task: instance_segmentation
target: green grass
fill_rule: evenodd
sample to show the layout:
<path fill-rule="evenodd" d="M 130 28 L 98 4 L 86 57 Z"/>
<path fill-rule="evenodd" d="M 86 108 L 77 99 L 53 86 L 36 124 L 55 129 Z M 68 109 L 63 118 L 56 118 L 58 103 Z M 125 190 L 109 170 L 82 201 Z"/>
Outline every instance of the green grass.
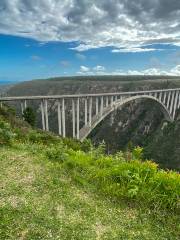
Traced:
<path fill-rule="evenodd" d="M 163 240 L 173 240 L 180 239 L 179 199 L 180 193 L 180 176 L 177 172 L 160 170 L 154 162 L 141 162 L 141 149 L 137 148 L 131 153 L 119 153 L 113 156 L 107 156 L 103 154 L 103 144 L 95 149 L 89 141 L 82 143 L 69 139 L 62 139 L 52 134 L 34 130 L 21 120 L 16 118 L 6 109 L 2 109 L 0 120 L 0 232 L 0 240 L 33 240 L 42 239 L 63 240 L 110 239 Z"/>
<path fill-rule="evenodd" d="M 12 147 L 5 147 L 1 148 L 0 164 L 0 186 L 1 190 L 0 197 L 0 239 L 61 239 L 118 239 L 145 239 L 149 240 L 153 239 L 179 239 L 178 215 L 168 212 L 160 211 L 155 215 L 150 209 L 138 207 L 130 202 L 118 201 L 99 193 L 92 183 L 84 185 L 77 183 L 60 163 L 56 161 L 49 161 L 45 155 L 44 146 L 35 144 L 21 144 L 17 143 Z"/>

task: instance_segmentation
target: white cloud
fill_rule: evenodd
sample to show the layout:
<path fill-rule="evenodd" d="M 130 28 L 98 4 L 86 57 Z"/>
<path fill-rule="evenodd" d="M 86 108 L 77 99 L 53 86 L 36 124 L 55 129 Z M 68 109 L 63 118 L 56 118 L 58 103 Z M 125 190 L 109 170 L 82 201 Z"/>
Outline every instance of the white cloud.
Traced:
<path fill-rule="evenodd" d="M 0 0 L 0 33 L 29 37 L 42 42 L 55 41 L 63 41 L 68 42 L 75 41 L 80 44 L 72 48 L 78 51 L 84 51 L 89 49 L 110 46 L 115 48 L 112 52 L 129 52 L 154 51 L 155 49 L 146 48 L 147 45 L 158 43 L 180 45 L 180 0 L 169 1 L 159 0 L 153 0 L 149 1 L 145 0 L 110 0 L 93 0 L 89 1 L 77 0 L 65 0 L 61 1 L 53 0 Z"/>
<path fill-rule="evenodd" d="M 77 74 L 84 75 L 159 75 L 176 76 L 180 76 L 180 65 L 178 65 L 168 70 L 165 70 L 161 68 L 149 68 L 142 70 L 129 70 L 125 71 L 121 69 L 117 69 L 114 71 L 108 71 L 102 66 L 97 66 L 93 68 L 85 67 L 85 70 L 83 66 L 80 67 L 80 71 L 77 72 Z M 102 67 L 101 69 L 99 68 Z"/>
<path fill-rule="evenodd" d="M 97 65 L 99 66 L 94 67 L 93 70 L 99 72 L 105 71 L 105 67 L 103 66 Z"/>
<path fill-rule="evenodd" d="M 90 68 L 85 66 L 80 66 L 80 72 L 82 72 L 86 73 L 90 71 Z"/>
<path fill-rule="evenodd" d="M 80 66 L 80 70 L 76 73 L 78 74 L 83 75 L 103 75 L 107 74 L 105 70 L 105 67 L 103 66 L 98 65 L 92 68 L 84 66 Z"/>
<path fill-rule="evenodd" d="M 109 74 L 118 75 L 159 75 L 176 76 L 180 76 L 180 65 L 176 65 L 178 66 L 172 67 L 172 68 L 168 70 L 164 70 L 160 68 L 150 68 L 143 70 L 129 70 L 127 71 L 117 70 Z"/>
<path fill-rule="evenodd" d="M 158 51 L 162 50 L 163 49 L 148 48 L 133 47 L 131 48 L 116 49 L 114 49 L 113 48 L 112 53 L 126 53 L 133 52 L 131 53 L 142 52 L 150 52 L 159 50 Z"/>

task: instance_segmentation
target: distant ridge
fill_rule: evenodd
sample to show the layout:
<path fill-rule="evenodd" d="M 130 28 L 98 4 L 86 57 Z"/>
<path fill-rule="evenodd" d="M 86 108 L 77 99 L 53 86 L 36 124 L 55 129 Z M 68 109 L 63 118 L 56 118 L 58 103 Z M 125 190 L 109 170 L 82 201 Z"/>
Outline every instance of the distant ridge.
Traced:
<path fill-rule="evenodd" d="M 134 81 L 153 80 L 180 80 L 180 76 L 176 76 L 158 75 L 90 75 L 86 76 L 67 76 L 55 77 L 39 79 L 33 79 L 36 80 L 44 80 L 63 81 L 69 81 L 73 80 L 86 81 L 102 81 L 100 80 L 107 81 Z"/>

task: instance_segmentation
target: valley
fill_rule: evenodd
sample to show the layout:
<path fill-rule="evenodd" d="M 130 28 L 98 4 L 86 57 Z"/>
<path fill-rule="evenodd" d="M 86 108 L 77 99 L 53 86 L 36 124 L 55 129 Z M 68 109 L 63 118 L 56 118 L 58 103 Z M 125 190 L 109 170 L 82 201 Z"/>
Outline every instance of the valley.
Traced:
<path fill-rule="evenodd" d="M 179 124 L 179 113 L 177 112 L 175 123 L 166 125 L 163 118 L 161 111 L 148 100 L 131 102 L 115 112 L 114 112 L 98 125 L 89 136 L 89 137 L 96 146 L 103 141 L 106 143 L 106 151 L 109 153 L 113 153 L 121 150 L 125 150 L 129 147 L 136 146 L 140 146 L 144 148 L 144 159 L 149 158 L 159 163 L 161 167 L 172 169 L 180 170 L 180 165 L 179 160 L 180 152 L 179 145 L 180 141 L 179 134 L 180 129 Z M 177 88 L 180 87 L 180 82 L 179 78 L 161 77 L 138 77 L 134 76 L 128 77 L 107 76 L 105 77 L 96 77 L 60 78 L 30 81 L 21 83 L 14 86 L 7 91 L 8 96 L 21 96 L 25 95 L 29 96 L 40 95 L 50 95 L 90 93 L 131 91 L 155 89 Z M 50 107 L 49 114 L 50 130 L 57 133 L 57 114 L 52 110 L 54 103 Z M 34 102 L 30 101 L 28 104 L 34 109 L 37 114 L 37 126 L 41 128 L 41 119 L 39 106 Z M 67 120 L 67 135 L 72 131 L 72 125 L 69 119 L 69 124 Z M 172 141 L 169 142 L 169 137 L 173 139 L 173 145 L 171 145 Z"/>

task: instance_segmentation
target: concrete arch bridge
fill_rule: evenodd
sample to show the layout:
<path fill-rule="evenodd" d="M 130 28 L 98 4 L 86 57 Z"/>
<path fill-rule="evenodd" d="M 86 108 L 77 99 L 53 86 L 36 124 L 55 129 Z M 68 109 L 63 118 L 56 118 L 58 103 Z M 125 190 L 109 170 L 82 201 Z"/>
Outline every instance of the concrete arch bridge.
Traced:
<path fill-rule="evenodd" d="M 1 105 L 4 102 L 20 102 L 21 108 L 22 113 L 29 103 L 33 101 L 38 101 L 39 105 L 38 109 L 41 114 L 42 129 L 48 131 L 49 131 L 49 113 L 50 109 L 57 112 L 57 116 L 58 131 L 59 135 L 65 137 L 67 130 L 67 116 L 71 116 L 71 126 L 72 131 L 71 136 L 80 140 L 83 141 L 91 132 L 104 118 L 117 109 L 127 103 L 139 99 L 148 99 L 157 104 L 158 104 L 165 117 L 166 121 L 174 121 L 177 109 L 180 109 L 180 89 L 166 89 L 142 91 L 111 93 L 67 95 L 38 96 L 5 97 L 0 98 Z"/>

